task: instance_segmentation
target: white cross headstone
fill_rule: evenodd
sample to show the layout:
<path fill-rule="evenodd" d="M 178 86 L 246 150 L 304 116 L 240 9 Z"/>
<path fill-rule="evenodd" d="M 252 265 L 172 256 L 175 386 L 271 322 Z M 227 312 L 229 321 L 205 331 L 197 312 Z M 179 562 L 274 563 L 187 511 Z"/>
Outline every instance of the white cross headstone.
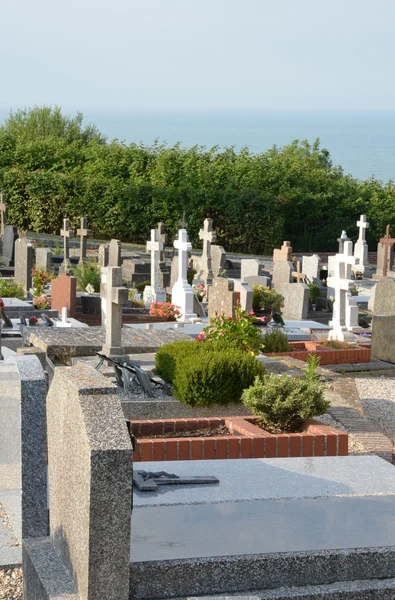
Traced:
<path fill-rule="evenodd" d="M 199 231 L 199 236 L 200 240 L 203 240 L 203 250 L 201 264 L 201 271 L 196 278 L 203 280 L 207 285 L 211 285 L 213 280 L 212 262 L 211 253 L 211 246 L 216 240 L 216 233 L 212 230 L 213 224 L 213 220 L 208 218 L 204 220 L 204 228 Z"/>
<path fill-rule="evenodd" d="M 72 235 L 72 231 L 70 228 L 70 223 L 68 218 L 63 220 L 63 229 L 61 229 L 60 234 L 63 238 L 64 242 L 64 257 L 62 265 L 61 263 L 60 273 L 63 274 L 68 273 L 70 270 L 69 246 L 69 240 Z"/>
<path fill-rule="evenodd" d="M 358 320 L 358 306 L 352 304 L 350 289 L 354 283 L 351 279 L 351 270 L 354 263 L 354 258 L 352 252 L 352 241 L 344 241 L 344 253 L 336 255 L 335 275 L 327 280 L 328 286 L 334 290 L 335 296 L 335 300 L 333 306 L 333 317 L 330 323 L 332 329 L 329 333 L 328 340 L 346 341 L 347 336 L 347 331 L 351 331 L 356 326 L 355 324 Z"/>
<path fill-rule="evenodd" d="M 127 288 L 121 287 L 122 283 L 122 267 L 107 267 L 107 279 L 106 284 L 102 282 L 101 289 L 102 294 L 106 296 L 106 311 L 105 334 L 105 343 L 102 348 L 103 353 L 107 355 L 120 355 L 124 354 L 124 349 L 122 345 L 121 335 L 122 331 L 122 304 L 126 303 L 128 299 L 128 292 Z"/>
<path fill-rule="evenodd" d="M 369 227 L 369 224 L 366 219 L 366 215 L 361 215 L 359 221 L 357 221 L 357 225 L 359 228 L 359 236 L 357 241 L 355 245 L 354 252 L 355 263 L 353 269 L 354 272 L 358 271 L 359 272 L 364 273 L 369 264 L 368 257 L 368 246 L 366 242 L 366 231 Z"/>
<path fill-rule="evenodd" d="M 160 255 L 163 249 L 164 245 L 159 239 L 159 233 L 158 229 L 151 229 L 151 240 L 147 242 L 147 250 L 151 252 L 151 285 L 145 287 L 143 297 L 146 307 L 148 307 L 154 302 L 166 302 L 166 292 L 159 284 L 159 275 Z"/>
<path fill-rule="evenodd" d="M 87 244 L 87 237 L 92 233 L 90 229 L 88 229 L 87 217 L 81 217 L 81 227 L 77 231 L 77 235 L 80 236 L 80 254 L 79 263 L 83 263 L 84 259 L 86 258 Z"/>
<path fill-rule="evenodd" d="M 187 279 L 188 261 L 188 253 L 192 248 L 192 244 L 188 240 L 187 230 L 181 228 L 178 233 L 178 238 L 173 243 L 175 248 L 179 250 L 178 261 L 178 278 L 172 289 L 172 303 L 180 308 L 181 316 L 182 321 L 186 321 L 197 316 L 193 311 L 194 295 L 192 288 L 189 284 Z"/>

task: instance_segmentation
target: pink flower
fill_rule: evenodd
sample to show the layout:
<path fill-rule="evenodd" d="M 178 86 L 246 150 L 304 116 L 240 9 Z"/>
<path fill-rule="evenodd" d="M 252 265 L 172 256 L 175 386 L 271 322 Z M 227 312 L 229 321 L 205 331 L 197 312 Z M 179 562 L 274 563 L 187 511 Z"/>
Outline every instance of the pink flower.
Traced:
<path fill-rule="evenodd" d="M 248 316 L 253 317 L 251 316 L 255 316 L 255 314 L 253 310 L 251 310 L 248 312 Z"/>
<path fill-rule="evenodd" d="M 258 320 L 260 320 L 262 322 L 266 323 L 267 321 L 267 317 L 263 316 L 259 317 L 258 316 Z"/>
<path fill-rule="evenodd" d="M 228 316 L 227 319 L 228 321 L 232 321 L 232 317 L 230 316 Z"/>
<path fill-rule="evenodd" d="M 4 302 L 2 298 L 0 298 L 0 310 L 4 310 L 5 306 Z"/>

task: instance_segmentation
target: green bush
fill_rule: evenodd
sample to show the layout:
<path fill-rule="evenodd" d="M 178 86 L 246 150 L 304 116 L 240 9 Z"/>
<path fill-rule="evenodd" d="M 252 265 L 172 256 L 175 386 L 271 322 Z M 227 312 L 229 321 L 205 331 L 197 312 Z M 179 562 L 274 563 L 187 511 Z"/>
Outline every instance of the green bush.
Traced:
<path fill-rule="evenodd" d="M 284 298 L 282 294 L 273 289 L 266 288 L 258 285 L 253 285 L 253 296 L 252 307 L 255 312 L 262 312 L 260 311 L 270 312 L 274 309 L 280 314 L 282 314 L 282 309 Z"/>
<path fill-rule="evenodd" d="M 10 298 L 14 297 L 23 300 L 25 297 L 25 292 L 23 286 L 20 284 L 15 283 L 14 278 L 5 279 L 0 274 L 0 298 Z"/>
<path fill-rule="evenodd" d="M 99 266 L 95 261 L 88 260 L 83 263 L 78 265 L 74 268 L 73 273 L 77 280 L 77 291 L 85 291 L 87 285 L 91 284 L 94 288 L 95 293 L 100 291 L 101 275 L 101 271 Z"/>
<path fill-rule="evenodd" d="M 313 305 L 316 303 L 316 298 L 320 296 L 321 292 L 319 286 L 313 283 L 308 283 L 309 292 L 309 296 L 310 300 Z"/>
<path fill-rule="evenodd" d="M 187 280 L 190 286 L 191 285 L 192 285 L 193 280 L 197 272 L 197 270 L 190 268 L 188 268 L 187 273 Z"/>
<path fill-rule="evenodd" d="M 136 285 L 137 292 L 141 294 L 143 293 L 146 286 L 150 286 L 151 285 L 151 281 L 149 280 L 144 280 Z"/>
<path fill-rule="evenodd" d="M 286 334 L 285 334 L 277 328 L 267 332 L 263 339 L 264 351 L 265 353 L 274 352 L 272 353 L 281 352 L 286 352 L 290 350 L 290 345 Z"/>
<path fill-rule="evenodd" d="M 169 383 L 172 383 L 174 379 L 176 370 L 180 361 L 186 357 L 193 357 L 199 354 L 214 352 L 219 348 L 224 348 L 225 344 L 214 342 L 210 342 L 200 343 L 192 341 L 179 341 L 164 345 L 156 352 L 155 359 L 155 371 L 162 379 Z"/>
<path fill-rule="evenodd" d="M 305 377 L 299 378 L 292 378 L 285 375 L 281 376 L 271 374 L 263 378 L 257 378 L 252 386 L 243 392 L 242 401 L 255 415 L 260 417 L 259 425 L 273 432 L 296 432 L 301 431 L 303 423 L 315 416 L 324 414 L 328 410 L 330 403 L 324 399 L 322 386 L 317 379 Z"/>
<path fill-rule="evenodd" d="M 244 390 L 264 376 L 264 366 L 257 361 L 255 357 L 242 350 L 222 347 L 213 343 L 214 352 L 200 351 L 196 354 L 188 355 L 178 361 L 175 370 L 173 394 L 180 401 L 191 406 L 236 403 L 240 402 Z M 198 344 L 203 348 L 209 344 Z"/>
<path fill-rule="evenodd" d="M 223 314 L 210 319 L 210 323 L 204 330 L 204 338 L 208 341 L 224 342 L 240 349 L 257 355 L 263 346 L 263 342 L 260 328 L 254 325 L 257 320 L 256 316 L 245 312 L 238 304 L 235 309 L 233 318 L 229 316 L 227 317 Z M 197 338 L 201 338 L 201 333 Z"/>

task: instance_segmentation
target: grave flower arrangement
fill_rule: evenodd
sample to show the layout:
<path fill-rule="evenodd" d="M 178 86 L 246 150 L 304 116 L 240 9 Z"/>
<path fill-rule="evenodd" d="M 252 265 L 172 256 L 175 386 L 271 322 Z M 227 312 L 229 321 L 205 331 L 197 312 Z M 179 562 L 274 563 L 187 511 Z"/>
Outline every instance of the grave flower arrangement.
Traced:
<path fill-rule="evenodd" d="M 38 296 L 33 298 L 33 304 L 37 309 L 42 310 L 49 309 L 51 306 L 51 298 L 52 297 L 44 295 Z"/>
<path fill-rule="evenodd" d="M 205 287 L 203 283 L 193 284 L 192 289 L 193 291 L 200 303 L 201 303 L 206 296 L 207 292 Z"/>
<path fill-rule="evenodd" d="M 37 324 L 38 322 L 38 321 L 37 317 L 33 316 L 30 316 L 28 320 L 29 322 L 29 326 L 33 326 Z"/>
<path fill-rule="evenodd" d="M 172 304 L 169 302 L 162 303 L 158 302 L 151 303 L 149 314 L 152 316 L 157 316 L 166 318 L 169 321 L 175 321 L 182 316 L 179 310 L 180 307 Z"/>
<path fill-rule="evenodd" d="M 32 277 L 33 296 L 38 297 L 43 296 L 45 287 L 48 282 L 52 279 L 51 275 L 43 269 L 35 269 L 33 268 L 31 273 Z"/>
<path fill-rule="evenodd" d="M 209 326 L 204 329 L 204 337 L 200 334 L 197 341 L 219 341 L 248 352 L 256 356 L 264 347 L 260 329 L 254 325 L 258 320 L 253 311 L 248 313 L 241 308 L 239 303 L 235 309 L 235 313 L 234 317 L 228 317 L 223 314 L 221 316 L 217 313 L 215 317 L 211 319 Z"/>

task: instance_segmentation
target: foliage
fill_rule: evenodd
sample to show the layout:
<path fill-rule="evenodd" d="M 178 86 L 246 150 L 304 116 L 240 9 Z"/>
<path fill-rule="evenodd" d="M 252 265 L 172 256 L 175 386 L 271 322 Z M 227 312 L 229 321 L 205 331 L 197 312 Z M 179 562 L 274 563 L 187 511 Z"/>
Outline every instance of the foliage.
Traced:
<path fill-rule="evenodd" d="M 316 355 L 309 354 L 307 358 L 307 366 L 303 370 L 306 378 L 309 382 L 313 382 L 319 380 L 319 376 L 317 372 L 320 362 L 320 357 Z"/>
<path fill-rule="evenodd" d="M 319 286 L 311 282 L 307 284 L 309 289 L 309 294 L 310 300 L 313 305 L 316 303 L 316 298 L 320 296 L 321 292 Z"/>
<path fill-rule="evenodd" d="M 54 254 L 59 256 L 60 255 L 62 254 L 62 248 L 60 243 L 59 240 L 56 240 L 56 242 L 54 250 Z"/>
<path fill-rule="evenodd" d="M 224 345 L 213 343 L 199 344 L 192 341 L 179 341 L 167 344 L 158 349 L 155 355 L 155 370 L 158 375 L 168 383 L 172 383 L 174 379 L 175 373 L 179 363 L 183 359 L 187 356 L 190 357 L 195 356 L 199 354 L 215 352 L 219 346 L 224 347 Z"/>
<path fill-rule="evenodd" d="M 137 292 L 141 294 L 143 293 L 146 286 L 150 286 L 151 285 L 151 281 L 149 280 L 144 280 L 136 285 Z"/>
<path fill-rule="evenodd" d="M 93 286 L 95 292 L 100 292 L 101 276 L 101 271 L 98 263 L 92 260 L 85 260 L 84 262 L 76 265 L 73 270 L 73 274 L 77 280 L 77 291 L 85 291 L 86 286 L 89 284 Z"/>
<path fill-rule="evenodd" d="M 228 252 L 267 253 L 287 238 L 299 251 L 314 249 L 337 250 L 337 236 L 344 227 L 352 237 L 357 234 L 356 221 L 360 214 L 366 214 L 371 225 L 367 233 L 368 241 L 377 240 L 386 222 L 395 222 L 395 184 L 391 181 L 385 184 L 374 178 L 363 182 L 343 173 L 342 168 L 333 165 L 328 151 L 322 148 L 318 139 L 312 144 L 298 139 L 283 147 L 274 146 L 263 153 L 252 153 L 246 148 L 241 149 L 197 146 L 185 148 L 178 144 L 172 147 L 156 142 L 151 145 L 129 144 L 116 140 L 109 142 L 91 125 L 85 126 L 80 112 L 74 117 L 63 115 L 60 108 L 44 106 L 21 110 L 11 114 L 0 128 L 0 188 L 6 193 L 9 206 L 9 221 L 21 229 L 58 234 L 65 216 L 70 217 L 72 229 L 78 225 L 80 214 L 86 215 L 95 236 L 108 239 L 112 237 L 144 244 L 151 229 L 160 221 L 164 222 L 170 236 L 175 236 L 178 222 L 184 211 L 188 217 L 188 234 L 193 245 L 201 247 L 199 232 L 205 217 L 213 218 L 218 241 Z"/>
<path fill-rule="evenodd" d="M 52 275 L 42 268 L 36 269 L 38 268 L 33 268 L 31 273 L 32 277 L 32 281 L 33 295 L 34 297 L 39 296 L 43 296 L 44 292 L 45 285 L 51 281 Z"/>
<path fill-rule="evenodd" d="M 197 271 L 195 269 L 189 268 L 188 267 L 187 274 L 187 280 L 190 286 L 191 285 L 192 285 L 193 280 L 195 275 L 196 275 Z"/>
<path fill-rule="evenodd" d="M 210 324 L 204 329 L 205 341 L 222 341 L 228 344 L 232 344 L 233 347 L 255 354 L 259 353 L 263 346 L 263 342 L 260 329 L 254 325 L 257 320 L 253 312 L 249 313 L 241 309 L 239 304 L 235 309 L 235 314 L 234 318 L 223 315 L 218 315 L 210 320 Z"/>
<path fill-rule="evenodd" d="M 225 347 L 212 343 L 214 352 L 199 352 L 195 355 L 186 355 L 179 362 L 176 369 L 174 379 L 174 395 L 178 400 L 191 406 L 218 404 L 227 404 L 233 402 L 240 402 L 243 390 L 249 387 L 257 377 L 258 381 L 264 374 L 264 368 L 254 357 L 237 348 Z"/>
<path fill-rule="evenodd" d="M 334 340 L 323 340 L 318 343 L 323 346 L 328 347 L 335 349 L 348 349 L 353 346 L 347 342 L 342 342 Z"/>
<path fill-rule="evenodd" d="M 128 298 L 131 303 L 132 303 L 132 307 L 137 308 L 145 308 L 145 304 L 143 300 L 137 300 L 135 296 L 137 291 L 136 288 L 130 288 L 128 292 Z"/>
<path fill-rule="evenodd" d="M 266 288 L 262 286 L 258 285 L 253 285 L 253 298 L 252 305 L 254 312 L 262 312 L 260 311 L 271 312 L 274 308 L 281 316 L 282 312 L 282 307 L 284 300 L 283 295 L 273 289 Z"/>
<path fill-rule="evenodd" d="M 0 296 L 4 298 L 10 298 L 14 297 L 23 300 L 25 297 L 25 293 L 24 289 L 22 285 L 15 282 L 13 278 L 9 278 L 5 279 L 0 274 Z"/>
<path fill-rule="evenodd" d="M 264 353 L 271 353 L 286 352 L 290 350 L 290 345 L 288 340 L 287 335 L 277 328 L 275 328 L 266 333 L 263 340 L 264 348 Z"/>
<path fill-rule="evenodd" d="M 316 380 L 308 377 L 296 378 L 271 374 L 261 379 L 257 378 L 252 386 L 244 391 L 242 401 L 255 415 L 260 417 L 260 426 L 273 432 L 300 432 L 304 422 L 313 417 L 323 414 L 328 410 L 330 403 L 324 399 L 322 385 Z"/>
<path fill-rule="evenodd" d="M 176 321 L 181 315 L 179 309 L 180 307 L 172 304 L 168 302 L 152 302 L 149 313 L 152 316 L 157 316 L 166 318 L 169 321 Z"/>

